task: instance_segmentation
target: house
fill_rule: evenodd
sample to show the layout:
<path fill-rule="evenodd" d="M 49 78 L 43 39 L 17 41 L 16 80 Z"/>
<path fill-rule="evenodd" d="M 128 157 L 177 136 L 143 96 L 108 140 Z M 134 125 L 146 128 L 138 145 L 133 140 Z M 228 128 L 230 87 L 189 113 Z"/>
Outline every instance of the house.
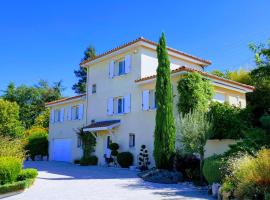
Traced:
<path fill-rule="evenodd" d="M 147 145 L 152 165 L 154 161 L 152 154 L 153 150 L 156 105 L 155 104 L 155 89 L 156 69 L 158 64 L 156 52 L 156 48 L 157 44 L 144 38 L 137 39 L 95 57 L 94 59 L 83 61 L 80 66 L 87 68 L 87 90 L 86 94 L 57 101 L 48 103 L 47 106 L 51 108 L 51 121 L 49 130 L 50 152 L 50 159 L 54 160 L 71 161 L 81 156 L 80 142 L 74 130 L 83 126 L 83 130 L 94 132 L 96 136 L 97 142 L 95 153 L 99 160 L 99 164 L 104 164 L 104 157 L 105 151 L 110 143 L 114 142 L 118 143 L 120 147 L 120 151 L 130 151 L 134 156 L 135 165 L 142 144 Z M 215 90 L 214 101 L 226 102 L 244 108 L 246 105 L 246 92 L 252 92 L 254 87 L 215 76 L 205 72 L 205 68 L 212 63 L 211 62 L 168 47 L 168 53 L 170 58 L 175 110 L 175 116 L 177 113 L 176 105 L 178 100 L 177 93 L 177 83 L 181 75 L 189 72 L 196 71 L 211 80 Z M 214 153 L 222 153 L 228 148 L 228 144 L 236 142 L 232 140 L 212 140 L 207 143 L 206 149 L 206 156 L 210 156 Z M 77 111 L 82 113 L 80 119 L 72 120 L 75 112 L 73 106 L 83 105 L 83 110 Z"/>

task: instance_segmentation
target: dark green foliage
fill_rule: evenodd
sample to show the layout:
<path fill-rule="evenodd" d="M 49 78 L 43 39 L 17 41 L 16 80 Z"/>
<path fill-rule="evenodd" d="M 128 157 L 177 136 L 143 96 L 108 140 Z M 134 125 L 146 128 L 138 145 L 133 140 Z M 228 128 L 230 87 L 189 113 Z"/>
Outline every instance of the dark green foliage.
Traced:
<path fill-rule="evenodd" d="M 22 164 L 20 159 L 13 157 L 0 157 L 0 185 L 2 185 L 7 183 L 11 183 L 15 181 L 16 181 L 17 178 L 22 168 Z"/>
<path fill-rule="evenodd" d="M 17 87 L 12 83 L 9 84 L 7 89 L 3 94 L 2 98 L 11 102 L 16 102 L 19 106 L 19 118 L 22 123 L 27 130 L 34 124 L 36 117 L 45 110 L 45 103 L 48 102 L 59 99 L 62 97 L 61 93 L 63 90 L 62 82 L 60 81 L 55 83 L 51 86 L 45 81 L 41 80 L 36 86 L 30 86 L 22 85 Z"/>
<path fill-rule="evenodd" d="M 83 153 L 83 158 L 81 159 L 86 160 L 88 160 L 92 153 L 94 152 L 96 144 L 96 138 L 94 134 L 95 133 L 89 132 L 84 132 L 82 128 L 78 130 L 77 133 L 81 139 L 82 143 Z"/>
<path fill-rule="evenodd" d="M 38 173 L 36 169 L 32 168 L 26 168 L 28 169 L 23 169 L 19 174 L 17 178 L 17 181 L 22 181 L 28 179 L 35 179 L 37 177 Z"/>
<path fill-rule="evenodd" d="M 113 156 L 117 156 L 118 154 L 119 145 L 116 143 L 111 143 L 109 146 L 109 147 L 111 151 L 111 155 Z"/>
<path fill-rule="evenodd" d="M 19 121 L 19 107 L 17 103 L 15 102 L 11 102 L 1 99 L 0 100 L 0 135 L 4 136 L 13 137 L 21 137 L 23 136 L 24 128 L 22 125 L 21 121 Z"/>
<path fill-rule="evenodd" d="M 80 164 L 80 160 L 82 159 L 76 159 L 72 162 L 74 162 L 74 164 Z"/>
<path fill-rule="evenodd" d="M 229 158 L 230 157 L 234 157 L 240 154 L 248 154 L 254 156 L 255 156 L 256 152 L 260 150 L 262 147 L 269 148 L 270 148 L 270 135 L 265 132 L 265 130 L 256 128 L 255 128 L 248 130 L 245 134 L 245 135 L 244 139 L 240 141 L 233 145 L 230 145 L 230 149 L 224 153 L 224 156 Z"/>
<path fill-rule="evenodd" d="M 143 171 L 150 169 L 148 167 L 150 164 L 149 158 L 149 154 L 148 150 L 145 145 L 141 145 L 141 147 L 139 155 L 139 168 L 142 172 Z"/>
<path fill-rule="evenodd" d="M 81 94 L 86 92 L 87 70 L 86 68 L 79 67 L 79 69 L 74 71 L 75 76 L 79 79 L 77 83 L 73 85 L 72 89 L 76 92 L 74 93 Z M 85 60 L 94 58 L 96 56 L 96 52 L 94 47 L 90 46 L 85 50 L 84 54 L 84 58 L 81 60 L 83 61 Z"/>
<path fill-rule="evenodd" d="M 205 78 L 198 73 L 194 72 L 193 73 L 189 73 L 185 75 L 179 80 L 177 88 L 178 90 L 179 96 L 178 105 L 178 112 L 183 114 L 187 114 L 191 111 L 196 110 L 204 112 L 206 112 L 208 108 L 209 104 L 213 96 L 213 87 L 210 83 L 210 81 Z"/>
<path fill-rule="evenodd" d="M 97 156 L 90 156 L 88 157 L 82 157 L 82 159 L 80 161 L 80 165 L 83 166 L 93 165 L 97 165 L 98 161 L 98 160 Z"/>
<path fill-rule="evenodd" d="M 154 155 L 156 167 L 160 169 L 167 169 L 170 164 L 169 160 L 171 156 L 175 149 L 175 129 L 173 109 L 173 100 L 172 87 L 170 73 L 171 74 L 169 57 L 167 52 L 165 36 L 163 32 L 157 47 L 158 66 L 157 70 L 156 89 L 156 102 L 157 106 L 156 115 L 155 121 L 156 121 L 154 137 Z"/>
<path fill-rule="evenodd" d="M 184 179 L 188 181 L 195 181 L 200 179 L 200 173 L 199 175 L 200 167 L 200 159 L 198 159 L 195 155 L 191 154 L 184 154 L 180 152 L 177 152 L 174 156 L 173 161 L 174 169 L 182 173 Z"/>
<path fill-rule="evenodd" d="M 214 155 L 204 160 L 203 169 L 203 174 L 209 184 L 216 183 L 221 183 L 221 182 L 225 176 L 226 162 L 226 160 L 221 156 Z"/>
<path fill-rule="evenodd" d="M 38 131 L 33 132 L 28 136 L 27 141 L 26 149 L 28 152 L 32 160 L 35 160 L 35 156 L 38 155 L 44 156 L 48 156 L 48 134 L 46 130 L 39 129 L 35 129 Z"/>
<path fill-rule="evenodd" d="M 133 164 L 133 157 L 132 153 L 128 152 L 122 152 L 118 154 L 117 157 L 117 161 L 119 165 L 123 168 L 127 168 Z"/>
<path fill-rule="evenodd" d="M 0 185 L 0 194 L 4 194 L 6 193 L 18 191 L 23 190 L 29 187 L 33 184 L 35 179 L 25 179 L 27 180 L 19 181 L 15 182 L 6 184 L 4 185 Z"/>
<path fill-rule="evenodd" d="M 270 133 L 270 115 L 263 115 L 260 119 L 260 121 L 262 128 L 266 130 L 269 135 Z"/>
<path fill-rule="evenodd" d="M 227 103 L 212 102 L 210 106 L 210 109 L 208 115 L 211 117 L 213 125 L 213 134 L 211 138 L 212 139 L 239 139 L 244 137 L 244 134 L 248 129 L 250 125 L 248 121 L 249 117 L 249 112 L 246 110 L 242 110 L 239 108 L 231 106 Z"/>

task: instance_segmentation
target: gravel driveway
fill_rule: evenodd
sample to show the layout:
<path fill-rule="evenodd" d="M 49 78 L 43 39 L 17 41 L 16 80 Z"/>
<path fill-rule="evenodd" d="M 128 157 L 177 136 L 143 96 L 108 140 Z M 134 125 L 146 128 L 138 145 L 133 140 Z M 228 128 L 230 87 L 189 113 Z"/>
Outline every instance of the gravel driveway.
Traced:
<path fill-rule="evenodd" d="M 33 167 L 38 169 L 39 174 L 33 186 L 29 189 L 20 194 L 5 198 L 7 200 L 108 200 L 169 200 L 192 199 L 211 199 L 204 191 L 200 191 L 191 185 L 179 184 L 174 184 L 170 185 L 164 184 L 158 184 L 146 182 L 137 177 L 135 172 L 125 169 L 98 167 L 83 167 L 68 163 L 56 162 L 37 161 L 35 162 L 26 162 L 24 167 Z"/>

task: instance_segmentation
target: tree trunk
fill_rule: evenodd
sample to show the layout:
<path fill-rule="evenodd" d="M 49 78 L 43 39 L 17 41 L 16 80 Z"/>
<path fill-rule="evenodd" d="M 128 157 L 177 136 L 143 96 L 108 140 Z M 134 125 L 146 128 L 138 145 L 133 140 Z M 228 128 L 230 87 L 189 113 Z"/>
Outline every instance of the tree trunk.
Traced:
<path fill-rule="evenodd" d="M 203 174 L 202 170 L 203 168 L 204 154 L 200 154 L 200 181 L 202 185 L 203 183 Z"/>

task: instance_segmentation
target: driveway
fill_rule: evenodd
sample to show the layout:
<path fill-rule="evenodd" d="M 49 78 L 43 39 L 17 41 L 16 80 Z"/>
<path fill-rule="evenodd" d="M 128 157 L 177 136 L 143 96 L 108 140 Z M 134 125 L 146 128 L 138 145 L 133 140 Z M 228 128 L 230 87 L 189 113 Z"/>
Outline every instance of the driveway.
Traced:
<path fill-rule="evenodd" d="M 165 184 L 160 184 L 145 182 L 136 176 L 136 172 L 125 169 L 111 168 L 93 166 L 89 167 L 83 167 L 68 163 L 56 162 L 37 161 L 35 162 L 26 162 L 24 167 L 29 167 L 38 168 L 39 174 L 33 186 L 20 194 L 5 198 L 7 200 L 87 200 L 161 200 L 204 199 L 212 199 L 206 193 L 205 191 L 200 191 L 191 185 L 179 184 L 173 184 L 169 185 Z"/>

